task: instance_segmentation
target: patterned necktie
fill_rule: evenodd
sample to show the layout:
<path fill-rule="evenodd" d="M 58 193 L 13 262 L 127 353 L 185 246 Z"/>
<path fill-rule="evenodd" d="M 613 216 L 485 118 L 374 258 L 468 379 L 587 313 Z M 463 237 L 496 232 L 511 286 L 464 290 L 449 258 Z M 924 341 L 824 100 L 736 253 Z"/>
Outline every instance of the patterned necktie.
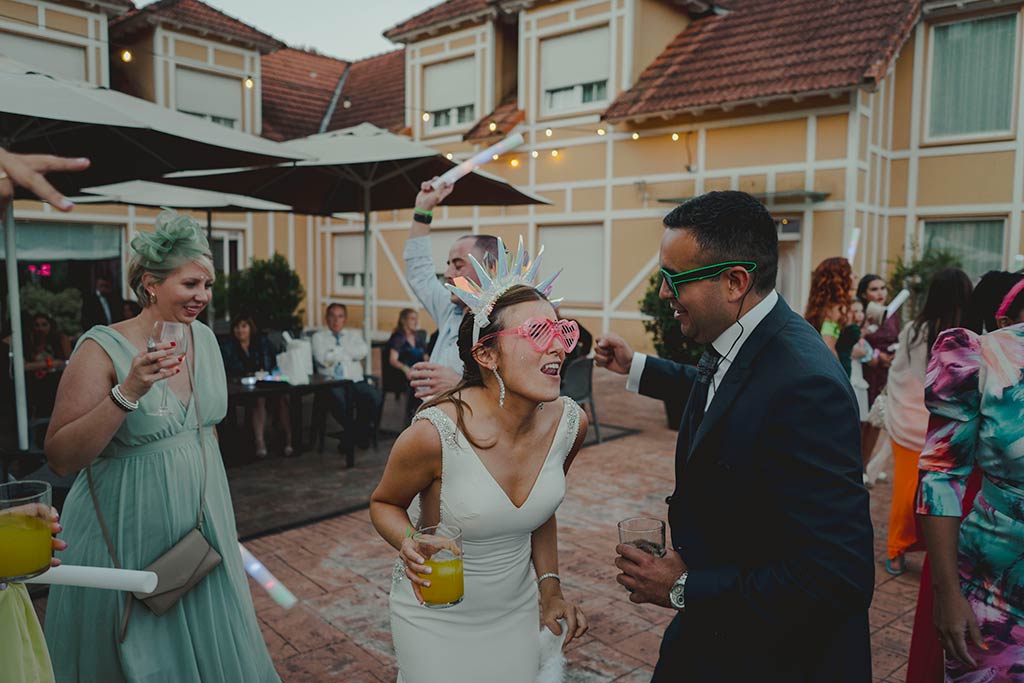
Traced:
<path fill-rule="evenodd" d="M 693 408 L 691 412 L 690 431 L 690 438 L 693 439 L 703 419 L 711 382 L 718 367 L 721 356 L 710 344 L 705 350 L 698 362 L 696 384 L 692 393 Z"/>
<path fill-rule="evenodd" d="M 344 379 L 345 373 L 344 367 L 342 361 L 336 357 L 334 368 L 334 377 L 337 379 Z M 335 333 L 336 347 L 341 347 L 341 333 Z"/>

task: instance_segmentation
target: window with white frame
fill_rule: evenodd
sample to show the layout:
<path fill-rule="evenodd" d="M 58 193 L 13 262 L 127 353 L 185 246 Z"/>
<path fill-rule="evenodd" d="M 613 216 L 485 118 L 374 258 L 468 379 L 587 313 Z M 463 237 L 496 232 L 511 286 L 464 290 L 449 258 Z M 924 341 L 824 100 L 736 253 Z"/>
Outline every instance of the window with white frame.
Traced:
<path fill-rule="evenodd" d="M 998 16 L 935 26 L 932 32 L 928 134 L 930 138 L 973 136 L 1007 133 L 1012 130 L 1015 89 L 1017 18 L 1015 14 Z"/>
<path fill-rule="evenodd" d="M 178 111 L 200 117 L 230 128 L 239 128 L 242 116 L 243 85 L 241 79 L 186 68 L 178 67 L 175 71 L 175 106 Z"/>
<path fill-rule="evenodd" d="M 338 234 L 333 237 L 333 250 L 335 278 L 335 290 L 340 292 L 348 290 L 363 290 L 364 262 L 364 251 L 363 234 Z"/>
<path fill-rule="evenodd" d="M 37 39 L 12 33 L 0 33 L 0 54 L 22 63 L 49 75 L 67 79 L 82 81 L 86 80 L 86 48 L 53 41 Z"/>
<path fill-rule="evenodd" d="M 440 129 L 468 125 L 475 121 L 475 110 L 478 76 L 475 57 L 468 57 L 426 66 L 423 71 L 424 110 L 430 114 L 429 126 L 433 129 Z"/>
<path fill-rule="evenodd" d="M 537 250 L 543 245 L 544 253 L 539 280 L 545 279 L 561 268 L 562 272 L 555 281 L 553 296 L 564 299 L 568 303 L 578 303 L 599 304 L 603 302 L 603 296 L 605 272 L 604 265 L 604 229 L 602 225 L 564 225 L 560 226 L 543 226 L 538 229 Z"/>
<path fill-rule="evenodd" d="M 935 250 L 946 250 L 952 252 L 962 261 L 964 271 L 974 280 L 988 271 L 1002 269 L 1003 263 L 1005 221 L 1001 219 L 958 220 L 928 221 L 924 222 L 924 237 L 923 242 L 924 252 Z"/>
<path fill-rule="evenodd" d="M 607 25 L 570 34 L 544 39 L 541 43 L 541 84 L 544 94 L 543 99 L 545 112 L 554 112 L 579 108 L 608 101 L 608 82 L 611 70 L 610 30 Z"/>

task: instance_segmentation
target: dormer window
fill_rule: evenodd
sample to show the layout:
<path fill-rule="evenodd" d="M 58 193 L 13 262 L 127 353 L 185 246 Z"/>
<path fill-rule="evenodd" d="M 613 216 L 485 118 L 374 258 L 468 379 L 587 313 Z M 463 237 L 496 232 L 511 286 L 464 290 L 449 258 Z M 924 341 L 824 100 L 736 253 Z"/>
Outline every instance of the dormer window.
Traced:
<path fill-rule="evenodd" d="M 463 127 L 472 124 L 476 118 L 475 108 L 478 76 L 475 57 L 468 57 L 426 66 L 423 71 L 424 110 L 430 115 L 427 127 L 432 131 Z"/>
<path fill-rule="evenodd" d="M 609 99 L 608 87 L 611 68 L 610 29 L 605 26 L 545 39 L 541 43 L 541 83 L 543 90 L 544 114 L 558 114 L 582 109 L 587 110 L 607 103 Z"/>
<path fill-rule="evenodd" d="M 222 76 L 178 66 L 175 70 L 175 107 L 178 111 L 202 118 L 226 127 L 238 129 L 242 118 L 243 86 L 241 79 Z"/>

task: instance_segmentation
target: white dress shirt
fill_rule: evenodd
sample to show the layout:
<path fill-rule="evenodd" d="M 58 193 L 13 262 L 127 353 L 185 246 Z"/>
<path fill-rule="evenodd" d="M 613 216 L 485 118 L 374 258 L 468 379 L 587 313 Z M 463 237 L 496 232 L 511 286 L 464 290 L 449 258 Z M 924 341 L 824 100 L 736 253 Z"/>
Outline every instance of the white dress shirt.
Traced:
<path fill-rule="evenodd" d="M 323 376 L 339 379 L 349 379 L 357 382 L 365 380 L 363 361 L 370 349 L 360 331 L 343 329 L 337 335 L 327 328 L 315 332 L 311 340 L 312 351 L 317 373 Z"/>
<path fill-rule="evenodd" d="M 743 345 L 755 329 L 767 316 L 775 306 L 779 297 L 774 289 L 764 299 L 751 309 L 736 322 L 719 335 L 712 343 L 713 348 L 722 356 L 709 388 L 705 411 L 709 408 L 716 393 L 716 388 L 720 385 L 732 363 L 738 355 Z M 647 355 L 636 351 L 633 356 L 625 389 L 638 393 L 641 378 L 645 366 Z"/>

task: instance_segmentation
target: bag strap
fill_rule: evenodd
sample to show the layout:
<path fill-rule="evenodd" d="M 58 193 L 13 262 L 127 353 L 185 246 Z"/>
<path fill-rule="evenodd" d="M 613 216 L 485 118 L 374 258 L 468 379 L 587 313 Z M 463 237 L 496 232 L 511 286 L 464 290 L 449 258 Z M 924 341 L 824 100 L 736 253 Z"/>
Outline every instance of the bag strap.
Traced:
<path fill-rule="evenodd" d="M 203 462 L 203 480 L 201 488 L 200 503 L 196 527 L 201 533 L 204 516 L 205 496 L 208 474 L 207 467 L 207 456 L 205 446 L 205 441 L 203 431 L 203 423 L 200 410 L 200 401 L 194 377 L 194 371 L 186 356 L 185 364 L 188 371 L 192 399 L 195 404 L 195 409 L 201 454 Z M 195 350 L 195 336 L 193 333 L 193 359 L 196 355 Z"/>

